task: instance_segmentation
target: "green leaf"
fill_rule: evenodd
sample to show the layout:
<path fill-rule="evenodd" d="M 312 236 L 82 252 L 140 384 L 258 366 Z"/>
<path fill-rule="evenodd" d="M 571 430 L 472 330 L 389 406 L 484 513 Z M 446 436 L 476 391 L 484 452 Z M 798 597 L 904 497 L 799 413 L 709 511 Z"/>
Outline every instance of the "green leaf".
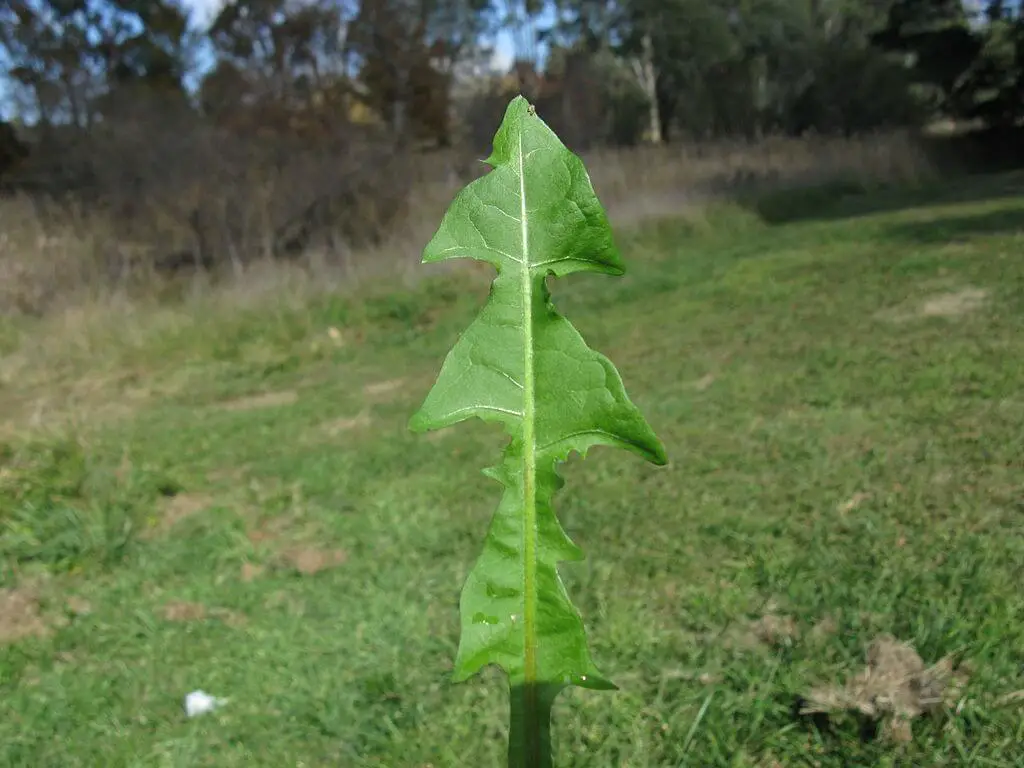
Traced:
<path fill-rule="evenodd" d="M 563 483 L 555 468 L 574 450 L 584 456 L 591 445 L 622 446 L 656 464 L 667 463 L 663 446 L 628 397 L 618 373 L 608 359 L 589 348 L 574 327 L 553 308 L 546 278 L 582 271 L 620 275 L 625 271 L 607 220 L 580 159 L 569 151 L 521 96 L 510 102 L 487 162 L 494 169 L 459 192 L 424 252 L 424 264 L 454 258 L 474 258 L 490 262 L 498 271 L 485 307 L 450 351 L 432 390 L 409 424 L 414 431 L 442 428 L 473 416 L 502 423 L 511 438 L 500 463 L 484 472 L 505 487 L 480 555 L 463 588 L 461 603 L 462 631 L 454 678 L 462 681 L 491 663 L 506 671 L 512 690 L 510 765 L 549 765 L 548 734 L 551 701 L 568 684 L 601 690 L 615 687 L 597 669 L 589 652 L 582 619 L 570 601 L 557 570 L 558 562 L 582 560 L 582 551 L 566 536 L 553 511 L 552 498 Z"/>

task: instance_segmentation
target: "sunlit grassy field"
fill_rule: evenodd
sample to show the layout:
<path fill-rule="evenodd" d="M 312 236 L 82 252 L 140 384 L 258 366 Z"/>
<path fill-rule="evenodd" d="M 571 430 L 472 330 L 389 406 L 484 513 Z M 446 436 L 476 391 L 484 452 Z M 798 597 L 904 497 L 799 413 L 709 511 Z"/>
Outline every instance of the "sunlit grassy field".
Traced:
<path fill-rule="evenodd" d="M 672 463 L 658 469 L 624 453 L 599 449 L 563 468 L 568 483 L 556 501 L 563 524 L 589 558 L 562 573 L 587 625 L 594 656 L 619 692 L 568 691 L 556 706 L 554 729 L 559 766 L 1020 766 L 1024 759 L 1024 178 L 1002 175 L 924 189 L 849 196 L 819 190 L 709 208 L 621 233 L 627 277 L 577 276 L 554 284 L 555 301 L 591 344 L 614 360 L 633 399 L 665 443 Z M 0 326 L 0 527 L 0 766 L 499 766 L 504 758 L 507 696 L 499 673 L 454 686 L 448 678 L 458 641 L 458 590 L 479 549 L 500 488 L 479 473 L 503 448 L 500 430 L 474 423 L 424 437 L 405 430 L 446 353 L 486 297 L 486 280 L 459 272 L 410 288 L 382 285 L 370 294 L 138 314 L 88 334 L 74 323 Z M 926 667 L 950 656 L 935 710 L 904 727 L 798 713 L 813 691 L 861 673 L 869 643 L 887 634 L 913 647 Z M 211 715 L 186 719 L 182 699 L 195 688 L 229 700 Z"/>

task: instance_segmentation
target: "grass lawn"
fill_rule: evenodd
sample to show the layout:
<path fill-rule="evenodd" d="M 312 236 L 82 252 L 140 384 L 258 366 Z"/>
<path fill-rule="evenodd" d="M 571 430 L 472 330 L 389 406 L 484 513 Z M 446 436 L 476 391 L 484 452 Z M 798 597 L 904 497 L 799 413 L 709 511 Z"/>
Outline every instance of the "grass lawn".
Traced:
<path fill-rule="evenodd" d="M 837 198 L 781 197 L 653 224 L 619 235 L 630 271 L 624 279 L 582 275 L 555 283 L 555 300 L 588 341 L 617 364 L 629 393 L 668 448 L 671 465 L 657 469 L 624 452 L 598 449 L 562 468 L 568 484 L 555 501 L 565 527 L 589 558 L 563 571 L 569 592 L 584 616 L 596 661 L 620 692 L 567 691 L 556 706 L 554 731 L 559 766 L 1018 766 L 1024 764 L 1024 294 L 1024 178 L 982 178 L 934 189 Z M 499 766 L 504 759 L 507 695 L 497 672 L 454 686 L 448 679 L 458 640 L 458 593 L 483 539 L 500 488 L 479 472 L 499 457 L 501 431 L 475 422 L 424 437 L 405 430 L 451 345 L 486 296 L 486 283 L 474 276 L 453 276 L 355 302 L 336 297 L 277 307 L 227 310 L 138 332 L 126 327 L 41 369 L 31 363 L 39 329 L 0 332 L 0 347 L 29 361 L 0 386 L 0 421 L 11 424 L 0 457 L 0 766 L 79 766 Z M 800 697 L 861 672 L 869 643 L 886 634 L 912 645 L 927 666 L 952 653 L 960 692 L 906 729 L 872 731 L 854 716 L 800 717 Z M 185 693 L 200 688 L 230 701 L 215 713 L 188 720 L 181 709 Z M 75 415 L 60 431 L 45 425 L 64 411 Z"/>

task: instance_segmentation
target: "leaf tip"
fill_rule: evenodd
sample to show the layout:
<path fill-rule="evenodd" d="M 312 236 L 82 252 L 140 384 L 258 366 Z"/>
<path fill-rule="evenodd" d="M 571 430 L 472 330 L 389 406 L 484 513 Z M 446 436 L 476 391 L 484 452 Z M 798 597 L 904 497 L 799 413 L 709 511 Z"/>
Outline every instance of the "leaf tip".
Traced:
<path fill-rule="evenodd" d="M 414 433 L 423 433 L 429 431 L 430 427 L 422 413 L 422 411 L 418 411 L 410 417 L 407 423 L 407 428 Z"/>
<path fill-rule="evenodd" d="M 668 456 L 664 446 L 659 439 L 656 443 L 654 451 L 652 451 L 650 461 L 657 466 L 666 466 L 669 462 Z"/>
<path fill-rule="evenodd" d="M 570 682 L 575 686 L 591 690 L 612 691 L 616 691 L 620 689 L 615 683 L 599 674 L 593 673 L 593 674 L 573 676 Z"/>

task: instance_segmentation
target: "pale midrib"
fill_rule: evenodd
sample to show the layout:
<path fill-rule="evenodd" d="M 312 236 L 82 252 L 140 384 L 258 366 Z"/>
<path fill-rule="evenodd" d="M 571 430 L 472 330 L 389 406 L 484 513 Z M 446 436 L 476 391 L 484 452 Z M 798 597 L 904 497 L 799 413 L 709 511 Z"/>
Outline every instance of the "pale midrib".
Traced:
<path fill-rule="evenodd" d="M 536 590 L 536 540 L 537 536 L 536 501 L 535 393 L 532 315 L 532 278 L 530 266 L 529 238 L 522 129 L 520 128 L 518 139 L 518 162 L 520 193 L 520 221 L 522 258 L 521 267 L 524 345 L 523 408 L 523 459 L 524 515 L 523 526 L 524 576 L 523 588 L 524 600 L 524 676 L 528 695 L 537 679 Z"/>

